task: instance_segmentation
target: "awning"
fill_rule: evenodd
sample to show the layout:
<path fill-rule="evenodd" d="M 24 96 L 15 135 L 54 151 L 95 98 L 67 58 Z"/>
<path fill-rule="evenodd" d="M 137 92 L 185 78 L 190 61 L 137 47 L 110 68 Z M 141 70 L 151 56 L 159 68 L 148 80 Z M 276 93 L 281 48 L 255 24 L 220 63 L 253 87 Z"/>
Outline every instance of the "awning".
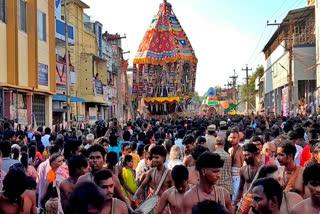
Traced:
<path fill-rule="evenodd" d="M 66 96 L 64 95 L 53 95 L 52 98 L 53 101 L 65 101 L 66 103 Z M 82 98 L 78 97 L 70 96 L 70 101 L 73 102 L 87 102 Z"/>
<path fill-rule="evenodd" d="M 52 109 L 53 113 L 64 113 L 68 111 L 65 109 L 53 109 L 53 111 Z"/>

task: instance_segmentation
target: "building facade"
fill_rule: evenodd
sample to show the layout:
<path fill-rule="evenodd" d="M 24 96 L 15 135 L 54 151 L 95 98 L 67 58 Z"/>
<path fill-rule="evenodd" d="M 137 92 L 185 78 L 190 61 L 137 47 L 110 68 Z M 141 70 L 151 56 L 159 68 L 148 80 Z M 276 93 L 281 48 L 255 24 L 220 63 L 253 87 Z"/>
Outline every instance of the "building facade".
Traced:
<path fill-rule="evenodd" d="M 120 36 L 116 34 L 103 33 L 103 26 L 100 22 L 91 20 L 91 17 L 85 14 L 85 9 L 89 9 L 88 5 L 81 1 L 70 1 L 68 4 L 68 11 L 70 15 L 68 17 L 68 23 L 74 27 L 74 43 L 70 47 L 70 60 L 75 73 L 75 84 L 71 85 L 71 97 L 84 102 L 73 102 L 71 110 L 73 119 L 88 122 L 92 124 L 99 120 L 107 120 L 118 116 L 119 108 L 118 102 L 119 100 L 119 86 L 121 86 L 121 79 L 119 83 L 118 74 L 120 67 L 122 57 L 121 40 Z M 62 5 L 62 11 L 64 11 L 64 5 Z"/>
<path fill-rule="evenodd" d="M 61 1 L 55 1 L 55 15 L 56 29 L 55 33 L 56 43 L 56 95 L 53 95 L 53 110 L 52 114 L 53 116 L 53 125 L 65 124 L 67 120 L 66 110 L 67 90 L 67 82 L 66 53 L 65 49 L 66 47 L 65 27 L 64 14 L 62 14 L 62 8 Z M 85 100 L 79 97 L 77 97 L 77 93 L 72 93 L 73 96 L 70 96 L 71 108 L 76 114 L 70 119 L 74 118 L 76 120 L 84 120 L 78 112 L 78 106 L 82 104 Z M 68 83 L 70 88 L 74 88 L 77 80 L 77 73 L 74 67 L 69 53 L 69 69 L 70 77 Z M 68 45 L 71 47 L 75 45 L 75 30 L 73 24 L 68 24 Z"/>
<path fill-rule="evenodd" d="M 55 8 L 54 1 L 38 0 L 0 0 L 0 33 L 1 37 L 0 42 L 0 97 L 1 103 L 0 116 L 24 125 L 47 126 L 52 126 L 52 95 L 56 93 L 56 75 L 55 40 Z"/>
<path fill-rule="evenodd" d="M 315 10 L 314 6 L 313 6 L 290 11 L 274 34 L 265 46 L 263 50 L 265 57 L 265 73 L 260 81 L 263 82 L 264 99 L 263 104 L 264 108 L 269 112 L 273 112 L 278 115 L 288 116 L 291 114 L 305 113 L 308 108 L 310 112 L 314 112 L 316 107 L 316 58 L 315 35 L 314 36 L 315 26 Z M 290 104 L 290 89 L 289 85 L 290 79 L 290 70 L 291 68 L 292 90 L 292 101 Z"/>

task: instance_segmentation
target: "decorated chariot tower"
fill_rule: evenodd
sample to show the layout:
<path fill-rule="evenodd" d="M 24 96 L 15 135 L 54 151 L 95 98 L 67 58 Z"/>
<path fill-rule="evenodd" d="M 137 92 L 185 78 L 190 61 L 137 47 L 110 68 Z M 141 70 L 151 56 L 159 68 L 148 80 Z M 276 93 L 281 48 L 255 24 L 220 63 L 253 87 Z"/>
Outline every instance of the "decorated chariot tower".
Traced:
<path fill-rule="evenodd" d="M 133 80 L 132 97 L 138 102 L 140 114 L 147 110 L 150 115 L 166 115 L 182 111 L 194 95 L 196 77 L 197 59 L 190 42 L 179 21 L 173 11 L 171 4 L 165 0 L 160 5 L 158 14 L 153 17 L 151 24 L 144 36 L 133 61 Z"/>

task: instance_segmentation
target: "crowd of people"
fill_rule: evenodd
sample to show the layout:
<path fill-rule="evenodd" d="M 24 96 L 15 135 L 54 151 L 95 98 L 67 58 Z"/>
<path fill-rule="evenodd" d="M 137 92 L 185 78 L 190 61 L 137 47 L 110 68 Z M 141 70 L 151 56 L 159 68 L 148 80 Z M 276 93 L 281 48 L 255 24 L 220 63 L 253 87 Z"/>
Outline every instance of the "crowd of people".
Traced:
<path fill-rule="evenodd" d="M 100 121 L 93 126 L 88 126 L 81 129 L 61 130 L 52 130 L 48 127 L 39 127 L 34 130 L 30 128 L 14 130 L 11 123 L 1 123 L 0 129 L 0 213 L 8 214 L 25 213 L 83 214 L 87 213 L 98 214 L 155 213 L 188 214 L 213 213 L 222 214 L 229 213 L 248 214 L 294 214 L 299 213 L 320 214 L 320 116 L 298 116 L 290 118 L 260 115 L 262 116 L 228 116 L 181 118 L 160 121 L 151 119 L 137 118 L 135 122 L 120 123 L 115 119 L 107 123 Z"/>

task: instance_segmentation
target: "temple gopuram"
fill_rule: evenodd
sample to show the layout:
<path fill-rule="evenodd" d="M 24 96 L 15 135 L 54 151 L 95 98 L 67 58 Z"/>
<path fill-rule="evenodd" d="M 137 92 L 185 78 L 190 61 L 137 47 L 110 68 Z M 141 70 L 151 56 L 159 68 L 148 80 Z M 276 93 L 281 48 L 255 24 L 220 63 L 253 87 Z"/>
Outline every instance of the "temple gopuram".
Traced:
<path fill-rule="evenodd" d="M 151 24 L 144 36 L 133 61 L 133 73 L 132 96 L 138 104 L 138 112 L 150 115 L 168 115 L 184 111 L 194 94 L 196 77 L 197 59 L 190 42 L 179 21 L 173 12 L 171 4 L 165 0 L 160 5 L 158 14 L 153 17 Z"/>

